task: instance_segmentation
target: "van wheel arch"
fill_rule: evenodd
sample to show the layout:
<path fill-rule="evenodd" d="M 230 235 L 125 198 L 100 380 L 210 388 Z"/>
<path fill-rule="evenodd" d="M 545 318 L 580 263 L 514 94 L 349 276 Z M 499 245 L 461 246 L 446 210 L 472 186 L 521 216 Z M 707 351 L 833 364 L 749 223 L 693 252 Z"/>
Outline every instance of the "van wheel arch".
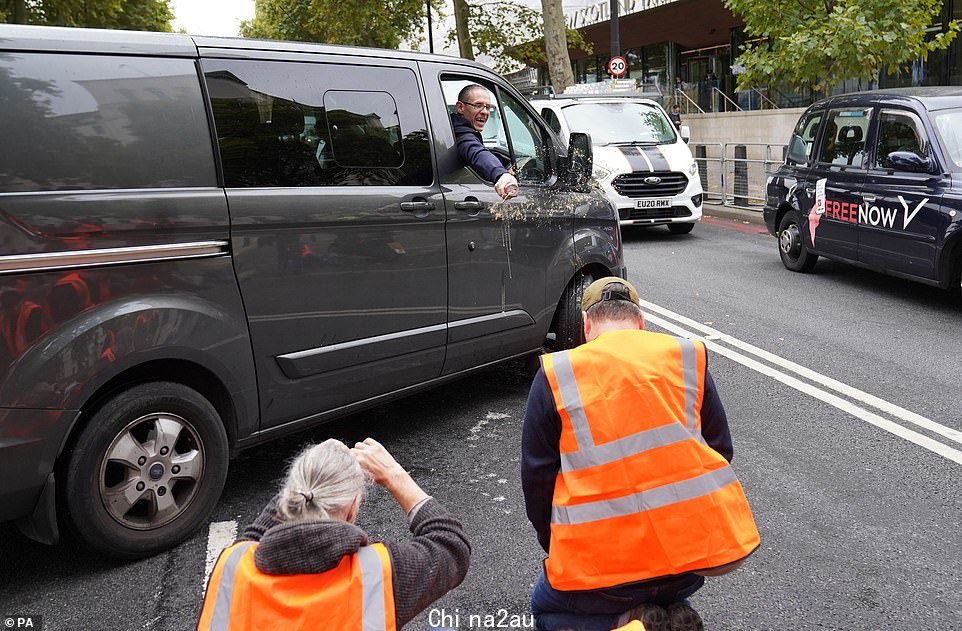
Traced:
<path fill-rule="evenodd" d="M 212 371 L 195 362 L 181 359 L 161 359 L 148 361 L 128 369 L 116 375 L 100 386 L 81 403 L 81 413 L 68 434 L 68 439 L 61 451 L 61 455 L 69 449 L 86 422 L 106 401 L 120 392 L 142 383 L 161 381 L 177 383 L 197 391 L 212 404 L 224 422 L 224 427 L 231 445 L 237 441 L 236 410 L 228 389 L 221 379 Z"/>

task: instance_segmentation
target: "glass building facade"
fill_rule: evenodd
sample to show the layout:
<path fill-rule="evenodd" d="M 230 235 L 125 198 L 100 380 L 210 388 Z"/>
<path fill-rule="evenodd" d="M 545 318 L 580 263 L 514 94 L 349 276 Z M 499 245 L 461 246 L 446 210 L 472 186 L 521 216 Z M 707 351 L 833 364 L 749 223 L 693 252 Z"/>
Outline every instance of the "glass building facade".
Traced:
<path fill-rule="evenodd" d="M 626 77 L 651 85 L 656 84 L 667 102 L 678 103 L 686 112 L 743 110 L 806 106 L 826 94 L 785 86 L 761 86 L 739 91 L 731 65 L 745 41 L 741 20 L 725 9 L 723 0 L 698 0 L 691 2 L 661 0 L 645 10 L 623 13 L 620 22 L 621 55 L 629 62 Z M 927 59 L 919 59 L 895 73 L 883 72 L 876 82 L 845 81 L 828 92 L 835 93 L 881 88 L 920 86 L 962 85 L 962 35 L 947 50 L 930 53 Z M 580 27 L 579 31 L 595 50 L 590 56 L 572 51 L 572 69 L 575 83 L 592 83 L 609 79 L 606 64 L 610 56 L 610 22 L 602 21 Z M 941 22 L 929 28 L 933 36 L 944 29 L 950 20 L 962 20 L 962 0 L 944 0 Z M 542 85 L 548 85 L 546 68 L 539 68 L 538 77 Z M 643 5 L 631 0 L 622 0 L 629 8 Z M 569 26 L 578 27 L 577 21 L 569 14 Z"/>

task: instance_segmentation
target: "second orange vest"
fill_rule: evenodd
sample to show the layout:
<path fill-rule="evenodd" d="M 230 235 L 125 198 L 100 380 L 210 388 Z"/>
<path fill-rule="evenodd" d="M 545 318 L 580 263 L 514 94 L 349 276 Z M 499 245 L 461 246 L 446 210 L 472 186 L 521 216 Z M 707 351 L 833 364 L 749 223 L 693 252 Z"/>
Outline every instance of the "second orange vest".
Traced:
<path fill-rule="evenodd" d="M 395 631 L 396 626 L 390 556 L 383 543 L 360 548 L 356 554 L 345 556 L 335 568 L 321 574 L 270 575 L 259 572 L 254 563 L 254 553 L 258 544 L 250 541 L 243 541 L 226 548 L 221 554 L 211 576 L 197 629 L 201 631 L 315 631 L 319 629 L 334 631 Z"/>
<path fill-rule="evenodd" d="M 707 357 L 703 343 L 640 330 L 611 331 L 577 348 L 542 357 L 543 366 L 561 421 L 560 453 L 561 465 L 553 495 L 549 557 L 546 562 L 547 579 L 553 588 L 564 591 L 598 589 L 726 565 L 750 555 L 759 544 L 759 535 L 744 491 L 726 459 L 706 445 L 701 433 L 701 409 L 704 393 Z"/>

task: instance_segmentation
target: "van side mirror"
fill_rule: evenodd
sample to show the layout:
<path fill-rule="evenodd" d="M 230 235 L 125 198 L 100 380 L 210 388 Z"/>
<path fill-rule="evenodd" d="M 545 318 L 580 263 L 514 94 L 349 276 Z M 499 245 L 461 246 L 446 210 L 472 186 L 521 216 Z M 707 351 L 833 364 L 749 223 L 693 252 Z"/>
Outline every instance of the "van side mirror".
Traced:
<path fill-rule="evenodd" d="M 689 125 L 681 125 L 679 132 L 679 134 L 684 142 L 686 143 L 690 142 L 691 137 L 691 133 Z"/>
<path fill-rule="evenodd" d="M 593 162 L 593 154 L 590 136 L 586 133 L 578 132 L 572 132 L 569 137 L 566 175 L 565 182 L 574 191 L 587 192 L 590 188 L 592 180 Z"/>
<path fill-rule="evenodd" d="M 914 152 L 908 151 L 895 151 L 888 154 L 885 159 L 885 165 L 896 170 L 909 172 L 924 173 L 932 172 L 934 164 L 931 158 L 920 156 Z"/>

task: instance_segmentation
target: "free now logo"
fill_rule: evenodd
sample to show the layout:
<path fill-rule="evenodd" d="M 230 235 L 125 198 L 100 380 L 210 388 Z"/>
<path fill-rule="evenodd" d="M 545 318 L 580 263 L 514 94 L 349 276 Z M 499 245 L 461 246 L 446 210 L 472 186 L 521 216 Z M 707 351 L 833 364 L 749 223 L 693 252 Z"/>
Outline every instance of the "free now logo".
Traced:
<path fill-rule="evenodd" d="M 860 204 L 852 202 L 841 202 L 827 198 L 825 192 L 825 178 L 816 182 L 816 198 L 808 217 L 811 241 L 814 248 L 816 232 L 823 215 L 830 218 L 850 223 L 893 229 L 897 229 L 897 219 L 900 209 L 896 207 L 871 204 L 867 202 Z M 923 207 L 929 202 L 930 198 L 925 198 L 913 207 L 899 194 L 898 199 L 901 205 L 902 224 L 900 229 L 905 230 Z"/>

